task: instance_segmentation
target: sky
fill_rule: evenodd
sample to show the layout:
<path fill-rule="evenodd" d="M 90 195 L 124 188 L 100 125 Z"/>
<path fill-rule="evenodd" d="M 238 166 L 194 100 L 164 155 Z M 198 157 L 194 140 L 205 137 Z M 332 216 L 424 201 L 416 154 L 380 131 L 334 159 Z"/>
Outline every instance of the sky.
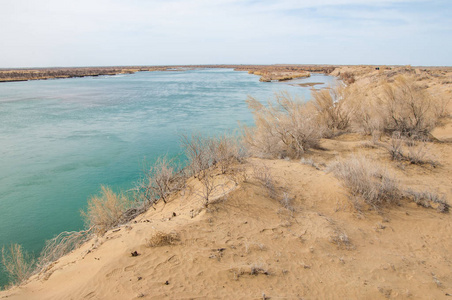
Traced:
<path fill-rule="evenodd" d="M 157 65 L 230 64 L 350 64 L 452 66 L 452 0 L 236 0 L 0 0 L 0 68 L 25 67 Z"/>

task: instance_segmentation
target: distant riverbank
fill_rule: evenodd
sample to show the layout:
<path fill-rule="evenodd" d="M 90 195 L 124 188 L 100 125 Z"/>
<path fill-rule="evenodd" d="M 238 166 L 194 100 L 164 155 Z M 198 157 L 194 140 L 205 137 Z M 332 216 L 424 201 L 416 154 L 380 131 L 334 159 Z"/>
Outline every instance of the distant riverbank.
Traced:
<path fill-rule="evenodd" d="M 281 81 L 310 76 L 309 72 L 315 72 L 329 74 L 336 68 L 333 66 L 291 65 L 191 65 L 193 66 L 186 65 L 184 66 L 146 66 L 102 67 L 86 67 L 42 68 L 12 69 L 0 69 L 0 82 L 8 82 L 51 79 L 74 78 L 81 77 L 126 74 L 131 74 L 143 71 L 184 71 L 199 68 L 228 68 L 240 71 L 244 71 L 261 76 L 261 81 Z"/>

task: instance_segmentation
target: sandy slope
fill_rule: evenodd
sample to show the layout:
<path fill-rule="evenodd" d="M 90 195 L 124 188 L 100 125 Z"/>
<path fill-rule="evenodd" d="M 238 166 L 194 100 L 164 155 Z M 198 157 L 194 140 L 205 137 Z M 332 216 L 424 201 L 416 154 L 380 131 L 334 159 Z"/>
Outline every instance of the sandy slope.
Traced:
<path fill-rule="evenodd" d="M 107 233 L 104 237 L 92 241 L 58 261 L 45 273 L 35 276 L 24 285 L 0 293 L 0 299 L 157 299 L 191 299 L 198 298 L 261 299 L 265 297 L 273 299 L 330 299 L 334 298 L 367 299 L 383 298 L 414 299 L 441 299 L 452 293 L 451 254 L 452 215 L 420 207 L 407 201 L 380 214 L 369 210 L 360 215 L 351 205 L 341 184 L 324 166 L 331 163 L 335 156 L 345 156 L 358 151 L 379 160 L 395 173 L 404 185 L 437 190 L 451 199 L 452 152 L 450 144 L 434 144 L 432 149 L 441 157 L 442 166 L 436 168 L 408 165 L 402 168 L 389 160 L 386 153 L 380 149 L 362 148 L 362 138 L 357 135 L 346 135 L 335 139 L 322 141 L 323 150 L 314 150 L 308 156 L 318 164 L 318 168 L 295 161 L 251 159 L 247 166 L 252 175 L 252 165 L 268 165 L 279 189 L 284 188 L 293 200 L 294 213 L 285 209 L 278 200 L 270 198 L 266 188 L 251 176 L 235 188 L 232 184 L 223 190 L 233 190 L 225 196 L 219 198 L 206 209 L 202 209 L 202 201 L 197 193 L 197 179 L 192 179 L 186 191 L 165 205 L 161 204 L 130 223 Z M 158 232 L 171 233 L 179 239 L 171 245 L 148 247 L 148 241 Z M 130 254 L 135 250 L 140 254 L 134 257 Z"/>
<path fill-rule="evenodd" d="M 354 209 L 344 188 L 327 168 L 338 158 L 360 153 L 383 165 L 396 176 L 404 189 L 429 190 L 452 199 L 452 119 L 445 119 L 442 126 L 435 129 L 432 135 L 439 140 L 428 144 L 429 150 L 441 164 L 437 167 L 413 165 L 389 160 L 389 153 L 381 147 L 369 147 L 369 138 L 356 134 L 347 134 L 331 139 L 322 140 L 321 149 L 311 150 L 306 156 L 306 160 L 313 159 L 314 165 L 304 164 L 299 161 L 250 159 L 244 167 L 249 175 L 235 185 L 229 176 L 217 175 L 216 180 L 224 184 L 217 191 L 217 199 L 204 209 L 198 178 L 190 179 L 186 189 L 177 195 L 166 205 L 160 204 L 128 224 L 107 232 L 103 237 L 92 240 L 55 263 L 46 272 L 36 275 L 23 285 L 0 293 L 0 299 L 196 299 L 377 299 L 384 298 L 407 299 L 448 299 L 452 294 L 452 238 L 452 216 L 418 206 L 405 198 L 399 206 L 387 208 L 380 212 L 366 210 L 360 213 Z M 268 166 L 277 187 L 278 194 L 275 198 L 253 175 L 253 170 L 262 165 Z M 152 246 L 149 241 L 155 241 L 159 231 L 174 237 L 171 244 Z M 284 191 L 292 200 L 293 211 L 285 208 L 280 202 Z M 384 137 L 379 143 L 388 142 Z M 136 250 L 139 256 L 131 255 Z"/>

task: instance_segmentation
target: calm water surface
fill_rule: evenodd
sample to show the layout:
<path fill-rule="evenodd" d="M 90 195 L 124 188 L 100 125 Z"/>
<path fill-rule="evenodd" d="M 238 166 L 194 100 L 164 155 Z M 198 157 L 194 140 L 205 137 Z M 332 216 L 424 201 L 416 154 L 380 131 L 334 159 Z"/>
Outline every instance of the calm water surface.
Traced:
<path fill-rule="evenodd" d="M 262 100 L 270 99 L 275 92 L 285 90 L 305 98 L 310 96 L 310 88 L 295 87 L 288 83 L 261 83 L 258 76 L 226 69 L 200 69 L 181 72 L 142 72 L 130 75 L 124 75 L 7 83 L 0 83 L 0 247 L 14 242 L 22 244 L 24 248 L 38 254 L 45 240 L 64 230 L 79 230 L 84 226 L 79 213 L 86 205 L 88 198 L 98 192 L 100 185 L 107 185 L 117 190 L 128 190 L 140 176 L 144 161 L 151 162 L 161 154 L 175 155 L 180 153 L 179 136 L 183 133 L 200 132 L 210 134 L 221 133 L 238 127 L 238 123 L 252 124 L 252 116 L 244 103 L 248 94 Z M 295 81 L 300 82 L 323 82 L 327 85 L 335 83 L 333 77 L 313 74 L 311 78 Z M 0 287 L 5 281 L 5 276 L 0 273 Z"/>

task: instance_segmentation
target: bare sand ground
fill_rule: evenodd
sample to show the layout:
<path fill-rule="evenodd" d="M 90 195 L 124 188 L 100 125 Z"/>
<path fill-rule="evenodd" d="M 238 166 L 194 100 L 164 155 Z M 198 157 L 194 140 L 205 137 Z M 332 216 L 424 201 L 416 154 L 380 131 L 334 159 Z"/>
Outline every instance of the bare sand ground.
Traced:
<path fill-rule="evenodd" d="M 195 178 L 190 181 L 189 188 L 166 205 L 160 204 L 130 223 L 89 242 L 79 249 L 57 261 L 49 270 L 33 277 L 24 285 L 0 293 L 1 299 L 159 299 L 163 298 L 182 299 L 205 298 L 261 299 L 265 296 L 271 299 L 321 299 L 342 298 L 365 299 L 387 298 L 410 299 L 441 299 L 452 293 L 451 254 L 452 216 L 405 201 L 400 206 L 388 208 L 380 213 L 373 211 L 357 212 L 350 203 L 346 191 L 325 166 L 338 157 L 360 152 L 382 162 L 406 186 L 437 191 L 452 199 L 452 152 L 450 143 L 432 143 L 433 152 L 440 158 L 441 166 L 432 168 L 414 165 L 396 166 L 382 149 L 363 148 L 363 138 L 353 133 L 331 140 L 323 140 L 323 150 L 314 150 L 308 156 L 317 164 L 317 168 L 297 161 L 251 159 L 246 166 L 251 175 L 253 166 L 265 164 L 269 168 L 278 188 L 284 188 L 293 200 L 293 212 L 283 207 L 279 201 L 270 197 L 266 189 L 251 177 L 234 188 L 232 182 L 225 190 L 231 190 L 228 194 L 217 198 L 207 209 L 203 209 L 203 200 L 195 191 L 200 188 Z M 170 245 L 148 246 L 159 231 L 177 237 Z M 139 252 L 136 258 L 130 254 L 135 251 Z"/>
<path fill-rule="evenodd" d="M 298 160 L 266 160 L 254 158 L 237 168 L 246 168 L 248 176 L 234 183 L 230 176 L 216 173 L 216 180 L 223 183 L 208 208 L 204 208 L 199 181 L 191 177 L 185 190 L 175 195 L 168 204 L 159 203 L 155 210 L 151 209 L 131 222 L 92 240 L 56 262 L 46 271 L 32 277 L 25 284 L 0 293 L 0 299 L 250 299 L 446 299 L 452 296 L 452 238 L 452 216 L 419 206 L 404 198 L 399 206 L 388 207 L 379 212 L 372 210 L 357 211 L 350 202 L 347 191 L 328 169 L 338 158 L 360 153 L 381 164 L 397 177 L 402 187 L 433 191 L 452 200 L 452 121 L 444 118 L 443 124 L 432 132 L 437 141 L 428 143 L 431 152 L 441 164 L 436 167 L 391 161 L 388 152 L 382 147 L 368 147 L 371 138 L 354 133 L 322 140 L 321 149 L 313 150 L 306 154 L 305 161 L 312 160 L 312 164 L 302 163 Z M 264 166 L 268 167 L 279 191 L 284 191 L 292 201 L 291 206 L 284 207 L 253 175 L 255 168 Z M 388 138 L 382 138 L 380 143 L 386 143 Z M 137 250 L 138 256 L 131 255 Z"/>

